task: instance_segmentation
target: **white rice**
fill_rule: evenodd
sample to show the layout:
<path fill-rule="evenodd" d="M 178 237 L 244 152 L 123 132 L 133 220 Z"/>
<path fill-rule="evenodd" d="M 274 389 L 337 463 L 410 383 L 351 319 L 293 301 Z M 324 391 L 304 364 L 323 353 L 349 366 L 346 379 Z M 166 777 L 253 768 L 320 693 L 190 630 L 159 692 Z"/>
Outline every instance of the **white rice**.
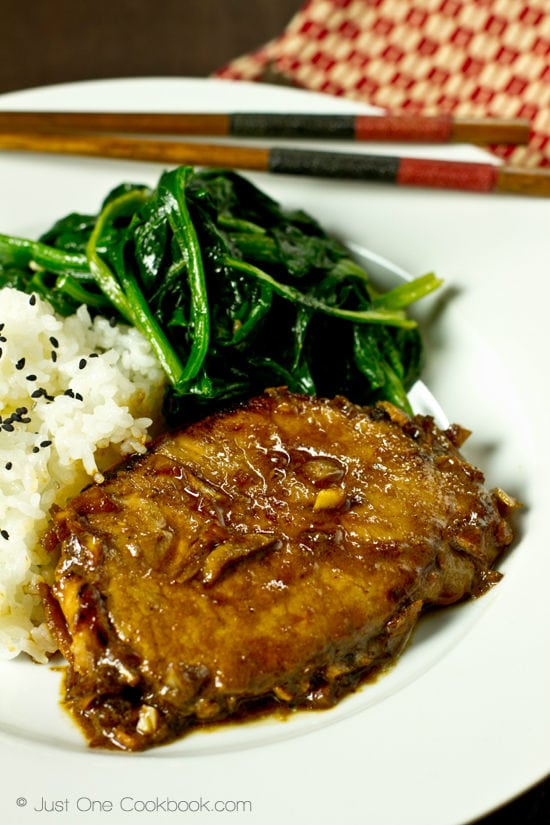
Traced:
<path fill-rule="evenodd" d="M 62 504 L 91 480 L 102 480 L 101 472 L 125 454 L 144 451 L 152 423 L 159 416 L 165 377 L 147 341 L 133 327 L 113 326 L 104 318 L 91 319 L 85 306 L 74 315 L 62 320 L 45 301 L 10 288 L 0 289 L 0 658 L 8 659 L 24 652 L 41 663 L 56 649 L 45 624 L 38 584 L 51 579 L 55 560 L 39 545 L 52 504 Z"/>

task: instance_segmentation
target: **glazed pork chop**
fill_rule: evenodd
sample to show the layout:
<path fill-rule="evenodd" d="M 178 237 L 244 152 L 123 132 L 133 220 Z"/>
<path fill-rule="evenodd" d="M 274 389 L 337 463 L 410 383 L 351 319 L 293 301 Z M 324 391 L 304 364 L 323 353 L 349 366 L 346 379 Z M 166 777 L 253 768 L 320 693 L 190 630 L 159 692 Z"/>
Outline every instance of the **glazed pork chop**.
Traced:
<path fill-rule="evenodd" d="M 490 566 L 513 538 L 509 516 L 516 503 L 501 491 L 486 491 L 482 474 L 458 453 L 466 432 L 455 426 L 441 432 L 430 417 L 409 418 L 388 404 L 363 409 L 343 399 L 326 400 L 273 390 L 242 405 L 160 438 L 145 455 L 134 457 L 54 513 L 45 542 L 59 557 L 55 580 L 45 597 L 50 626 L 66 659 L 65 701 L 92 745 L 137 750 L 175 739 L 193 727 L 225 719 L 268 697 L 287 707 L 327 708 L 358 685 L 365 675 L 386 665 L 402 651 L 424 606 L 445 605 L 482 592 L 500 577 Z"/>

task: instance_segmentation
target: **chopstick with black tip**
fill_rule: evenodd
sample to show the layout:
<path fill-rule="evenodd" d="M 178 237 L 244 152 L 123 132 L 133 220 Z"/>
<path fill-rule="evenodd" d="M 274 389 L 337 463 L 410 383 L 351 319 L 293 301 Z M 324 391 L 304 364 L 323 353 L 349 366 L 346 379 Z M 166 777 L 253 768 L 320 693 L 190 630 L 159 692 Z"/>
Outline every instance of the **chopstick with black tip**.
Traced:
<path fill-rule="evenodd" d="M 219 168 L 232 168 L 282 174 L 386 183 L 390 184 L 480 192 L 505 192 L 528 195 L 550 196 L 550 169 L 526 169 L 495 165 L 485 162 L 470 162 L 356 153 L 323 151 L 282 147 L 261 147 L 225 143 L 215 144 L 100 135 L 5 132 L 0 134 L 0 150 L 85 156 L 138 161 L 159 162 L 170 165 L 188 165 Z"/>
<path fill-rule="evenodd" d="M 190 135 L 237 137 L 327 139 L 365 141 L 436 142 L 440 143 L 453 142 L 488 144 L 526 144 L 530 138 L 531 126 L 528 120 L 520 118 L 475 118 L 455 117 L 449 114 L 426 116 L 407 114 L 386 114 L 376 115 L 354 114 L 244 112 L 228 113 L 116 112 L 0 111 L 0 130 L 42 131 L 47 130 L 61 130 L 145 134 Z"/>

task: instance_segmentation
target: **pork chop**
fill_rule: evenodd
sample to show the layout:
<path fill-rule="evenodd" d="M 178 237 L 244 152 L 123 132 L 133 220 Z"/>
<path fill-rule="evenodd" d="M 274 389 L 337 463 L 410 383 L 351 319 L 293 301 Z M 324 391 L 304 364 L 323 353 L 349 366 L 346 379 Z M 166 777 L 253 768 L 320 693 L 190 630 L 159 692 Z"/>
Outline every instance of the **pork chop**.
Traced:
<path fill-rule="evenodd" d="M 59 556 L 55 579 L 45 598 L 50 626 L 66 659 L 65 701 L 93 746 L 138 750 L 177 738 L 193 727 L 222 720 L 267 697 L 289 707 L 328 708 L 366 676 L 400 654 L 424 606 L 449 604 L 482 592 L 500 577 L 490 566 L 513 538 L 509 517 L 516 503 L 501 491 L 487 491 L 482 473 L 463 458 L 458 450 L 467 432 L 457 426 L 441 431 L 430 417 L 408 417 L 386 403 L 363 409 L 342 398 L 327 400 L 275 390 L 161 438 L 142 456 L 135 456 L 53 514 L 46 545 Z"/>

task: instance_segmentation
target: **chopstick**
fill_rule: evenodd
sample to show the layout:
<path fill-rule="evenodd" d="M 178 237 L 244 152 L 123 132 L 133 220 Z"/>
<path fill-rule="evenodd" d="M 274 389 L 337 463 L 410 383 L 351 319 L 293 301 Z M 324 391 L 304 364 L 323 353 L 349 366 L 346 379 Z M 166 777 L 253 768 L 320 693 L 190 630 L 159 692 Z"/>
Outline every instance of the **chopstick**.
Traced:
<path fill-rule="evenodd" d="M 504 192 L 528 195 L 550 196 L 550 170 L 540 169 L 534 170 L 494 165 L 490 163 L 437 160 L 430 159 L 276 147 L 263 147 L 229 144 L 210 144 L 113 136 L 87 135 L 68 133 L 26 133 L 16 131 L 0 133 L 0 150 L 4 150 L 86 156 L 176 164 L 244 169 L 279 174 L 302 175 L 324 178 L 336 178 L 479 192 Z"/>
<path fill-rule="evenodd" d="M 149 134 L 276 138 L 341 139 L 361 141 L 442 142 L 457 142 L 487 144 L 523 144 L 529 141 L 531 130 L 530 122 L 526 119 L 476 118 L 462 118 L 449 115 L 425 116 L 405 114 L 372 115 L 340 114 L 245 112 L 225 113 L 172 113 L 118 112 L 0 111 L 0 130 L 43 131 L 61 130 Z"/>

